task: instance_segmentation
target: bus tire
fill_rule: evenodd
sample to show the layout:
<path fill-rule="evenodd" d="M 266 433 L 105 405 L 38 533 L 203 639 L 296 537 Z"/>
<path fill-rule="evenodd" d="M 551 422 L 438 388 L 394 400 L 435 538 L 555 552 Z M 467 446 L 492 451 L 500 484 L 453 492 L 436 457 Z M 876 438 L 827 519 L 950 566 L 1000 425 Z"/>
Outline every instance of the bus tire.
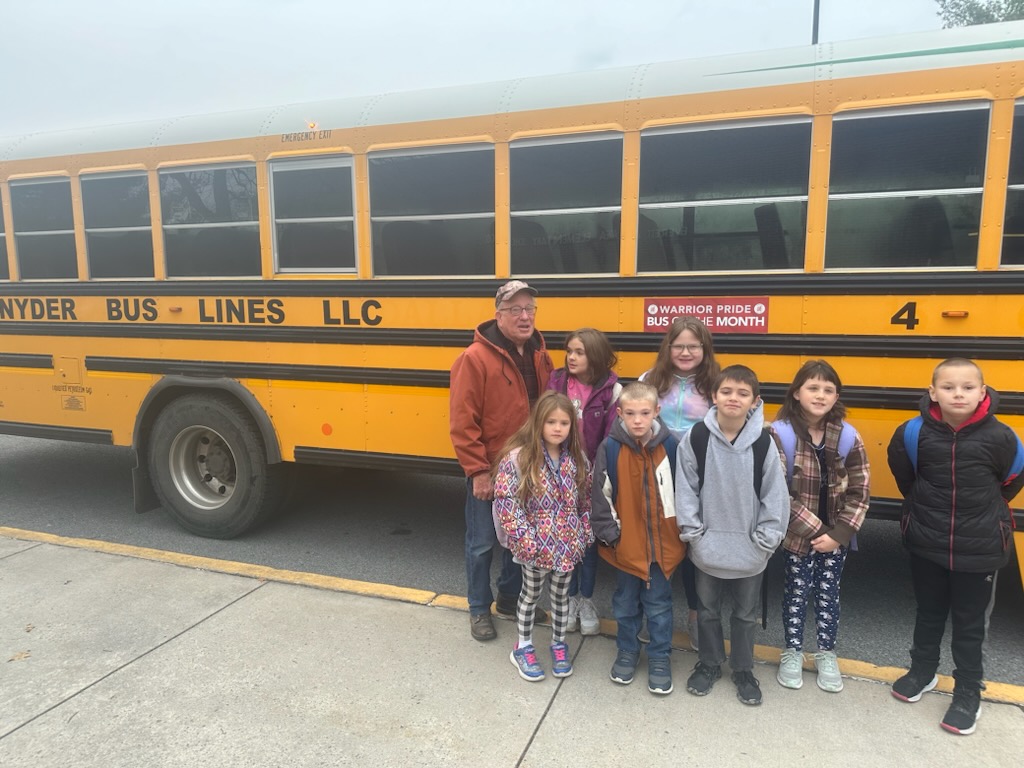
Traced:
<path fill-rule="evenodd" d="M 246 409 L 229 396 L 214 394 L 190 394 L 172 401 L 157 416 L 150 434 L 148 460 L 154 489 L 163 506 L 178 524 L 190 532 L 207 538 L 228 539 L 244 533 L 264 520 L 281 505 L 287 490 L 287 466 L 279 463 L 268 464 L 262 436 Z"/>

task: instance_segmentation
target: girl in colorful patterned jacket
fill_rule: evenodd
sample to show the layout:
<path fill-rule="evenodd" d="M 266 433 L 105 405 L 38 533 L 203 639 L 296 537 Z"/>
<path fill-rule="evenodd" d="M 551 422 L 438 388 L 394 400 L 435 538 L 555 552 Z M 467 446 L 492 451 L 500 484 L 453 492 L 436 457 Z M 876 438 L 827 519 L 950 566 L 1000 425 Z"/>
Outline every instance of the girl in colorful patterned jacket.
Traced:
<path fill-rule="evenodd" d="M 797 689 L 803 685 L 803 634 L 808 602 L 813 601 L 816 618 L 817 651 L 814 655 L 818 687 L 827 692 L 841 692 L 843 683 L 835 652 L 840 614 L 840 580 L 851 542 L 864 520 L 869 501 L 870 468 L 862 438 L 844 419 L 845 408 L 839 399 L 843 385 L 836 370 L 825 360 L 810 360 L 800 368 L 786 394 L 772 429 L 783 450 L 791 499 L 790 523 L 783 544 L 786 558 L 783 615 L 786 647 L 782 654 L 777 679 L 783 687 Z"/>
<path fill-rule="evenodd" d="M 545 672 L 538 660 L 532 638 L 536 606 L 545 581 L 549 584 L 552 613 L 552 675 L 565 678 L 573 673 L 566 637 L 569 603 L 568 588 L 572 572 L 594 540 L 590 522 L 591 467 L 584 452 L 575 409 L 567 395 L 548 390 L 537 401 L 529 419 L 508 442 L 498 459 L 495 473 L 493 510 L 499 538 L 522 566 L 523 582 L 517 608 L 518 641 L 509 657 L 521 677 L 530 682 L 544 680 Z"/>
<path fill-rule="evenodd" d="M 586 455 L 592 466 L 598 449 L 609 433 L 617 417 L 617 404 L 622 388 L 613 369 L 617 362 L 617 357 L 606 336 L 600 331 L 593 328 L 581 328 L 568 335 L 565 346 L 565 366 L 551 374 L 547 388 L 567 395 L 575 408 Z M 600 619 L 592 599 L 596 583 L 598 557 L 596 544 L 587 548 L 582 563 L 574 570 L 569 588 L 570 600 L 567 630 L 572 633 L 578 627 L 582 635 L 597 635 L 600 631 Z"/>

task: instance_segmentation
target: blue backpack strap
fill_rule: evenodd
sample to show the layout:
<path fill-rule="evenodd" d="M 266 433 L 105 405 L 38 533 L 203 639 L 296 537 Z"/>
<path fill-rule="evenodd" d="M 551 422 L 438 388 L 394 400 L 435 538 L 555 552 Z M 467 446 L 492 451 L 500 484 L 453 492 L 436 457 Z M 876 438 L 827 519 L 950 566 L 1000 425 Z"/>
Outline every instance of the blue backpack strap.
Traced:
<path fill-rule="evenodd" d="M 606 466 L 607 476 L 611 484 L 613 501 L 617 496 L 617 463 L 621 445 L 617 440 L 610 438 L 605 441 Z"/>
<path fill-rule="evenodd" d="M 775 432 L 778 436 L 786 459 L 786 470 L 787 486 L 792 482 L 793 470 L 795 458 L 796 436 L 792 426 L 788 421 L 775 421 L 771 425 Z"/>
<path fill-rule="evenodd" d="M 918 463 L 918 444 L 920 432 L 923 422 L 923 417 L 919 415 L 906 422 L 904 430 L 903 437 L 904 448 L 916 474 Z"/>
<path fill-rule="evenodd" d="M 840 457 L 845 461 L 850 452 L 853 448 L 855 444 L 857 434 L 855 428 L 847 422 L 842 421 L 842 429 L 838 443 L 838 452 Z"/>
<path fill-rule="evenodd" d="M 1008 483 L 1024 471 L 1024 446 L 1018 436 L 1016 439 L 1016 450 L 1013 462 L 1003 481 L 1004 485 Z"/>

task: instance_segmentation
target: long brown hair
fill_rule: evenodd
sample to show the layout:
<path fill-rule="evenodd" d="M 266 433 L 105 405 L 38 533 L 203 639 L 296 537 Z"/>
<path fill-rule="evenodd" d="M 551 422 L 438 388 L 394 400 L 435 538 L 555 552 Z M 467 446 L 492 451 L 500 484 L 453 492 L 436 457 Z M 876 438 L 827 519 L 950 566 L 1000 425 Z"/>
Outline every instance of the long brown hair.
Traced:
<path fill-rule="evenodd" d="M 595 328 L 585 327 L 570 333 L 566 338 L 565 345 L 567 350 L 569 342 L 575 339 L 581 343 L 586 353 L 588 368 L 586 384 L 591 385 L 597 384 L 604 380 L 617 363 L 617 356 L 605 334 Z"/>
<path fill-rule="evenodd" d="M 576 485 L 580 492 L 584 493 L 588 464 L 582 442 L 575 409 L 568 397 L 561 393 L 549 389 L 539 397 L 528 419 L 506 443 L 499 455 L 492 473 L 496 473 L 499 462 L 512 451 L 519 447 L 518 463 L 520 480 L 517 496 L 524 504 L 539 493 L 541 488 L 541 474 L 545 465 L 545 446 L 543 442 L 543 426 L 550 415 L 559 409 L 569 416 L 570 428 L 565 447 L 576 464 Z"/>
<path fill-rule="evenodd" d="M 663 397 L 670 389 L 675 382 L 676 370 L 672 360 L 670 347 L 682 332 L 688 330 L 692 332 L 703 346 L 703 358 L 694 373 L 694 383 L 697 390 L 709 403 L 719 371 L 719 366 L 715 358 L 711 333 L 700 319 L 690 316 L 676 318 L 662 340 L 654 366 L 643 380 L 658 389 L 659 397 Z"/>
<path fill-rule="evenodd" d="M 841 380 L 836 370 L 826 360 L 809 360 L 803 364 L 796 374 L 786 393 L 781 407 L 776 416 L 776 420 L 789 422 L 793 427 L 795 433 L 803 439 L 809 440 L 808 422 L 801 406 L 795 398 L 796 394 L 808 380 L 815 378 L 831 383 L 836 387 L 837 395 L 841 396 L 842 388 Z M 845 417 L 847 411 L 839 398 L 825 417 L 826 422 L 840 423 Z"/>

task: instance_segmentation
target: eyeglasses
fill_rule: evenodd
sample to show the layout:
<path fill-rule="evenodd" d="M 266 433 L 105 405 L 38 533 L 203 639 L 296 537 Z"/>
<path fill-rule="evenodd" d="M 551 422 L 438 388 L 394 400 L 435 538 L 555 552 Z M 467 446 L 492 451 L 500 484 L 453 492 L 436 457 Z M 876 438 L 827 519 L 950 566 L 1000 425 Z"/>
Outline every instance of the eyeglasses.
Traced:
<path fill-rule="evenodd" d="M 703 349 L 703 344 L 699 343 L 693 344 L 676 344 L 670 345 L 670 350 L 675 354 L 682 354 L 684 351 L 692 355 L 700 353 Z"/>
<path fill-rule="evenodd" d="M 518 305 L 499 309 L 497 310 L 500 312 L 507 312 L 514 317 L 519 317 L 524 314 L 531 317 L 535 315 L 537 311 L 537 305 L 529 305 L 523 306 Z"/>

